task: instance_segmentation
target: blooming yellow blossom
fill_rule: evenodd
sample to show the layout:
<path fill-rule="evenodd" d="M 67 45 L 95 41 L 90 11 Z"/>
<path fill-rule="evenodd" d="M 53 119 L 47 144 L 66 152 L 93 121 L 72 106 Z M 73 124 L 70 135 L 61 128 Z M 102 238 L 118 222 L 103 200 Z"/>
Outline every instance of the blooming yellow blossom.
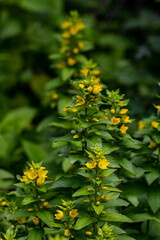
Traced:
<path fill-rule="evenodd" d="M 93 88 L 93 94 L 97 94 L 102 91 L 102 85 L 94 85 Z"/>
<path fill-rule="evenodd" d="M 70 217 L 75 218 L 76 218 L 79 213 L 78 214 L 77 209 L 72 209 L 69 213 Z"/>
<path fill-rule="evenodd" d="M 115 114 L 115 109 L 111 109 L 110 112 L 113 114 Z"/>
<path fill-rule="evenodd" d="M 126 134 L 126 132 L 128 129 L 128 127 L 127 127 L 123 124 L 120 129 L 121 134 L 124 134 L 122 135 Z"/>
<path fill-rule="evenodd" d="M 128 109 L 121 109 L 119 113 L 120 114 L 126 114 L 128 111 Z"/>
<path fill-rule="evenodd" d="M 70 229 L 64 229 L 64 236 L 68 237 L 66 236 L 68 236 L 70 231 L 68 230 Z"/>
<path fill-rule="evenodd" d="M 57 214 L 55 214 L 55 219 L 61 220 L 64 216 L 64 215 L 63 211 L 59 210 L 56 210 Z"/>
<path fill-rule="evenodd" d="M 95 78 L 94 83 L 96 83 L 96 84 L 100 83 L 100 78 Z"/>
<path fill-rule="evenodd" d="M 39 218 L 34 216 L 33 219 L 33 223 L 36 225 L 38 225 L 40 221 Z"/>
<path fill-rule="evenodd" d="M 1 204 L 1 206 L 6 206 L 7 205 L 6 201 L 2 201 Z"/>
<path fill-rule="evenodd" d="M 129 116 L 126 116 L 122 118 L 122 122 L 125 123 L 130 123 L 131 121 L 129 118 Z"/>
<path fill-rule="evenodd" d="M 92 235 L 92 232 L 88 231 L 86 231 L 85 234 L 89 236 Z"/>
<path fill-rule="evenodd" d="M 84 165 L 88 166 L 86 167 L 90 169 L 96 168 L 95 167 L 97 164 L 95 160 L 93 159 L 91 163 L 88 163 L 88 162 Z"/>
<path fill-rule="evenodd" d="M 144 121 L 139 121 L 138 124 L 138 130 L 141 130 L 145 128 L 145 126 L 143 122 Z"/>
<path fill-rule="evenodd" d="M 44 203 L 43 201 L 43 206 L 48 206 L 49 203 L 46 201 Z"/>
<path fill-rule="evenodd" d="M 24 224 L 26 222 L 26 218 L 25 217 L 21 217 L 17 219 L 17 222 L 20 224 Z"/>
<path fill-rule="evenodd" d="M 78 139 L 79 137 L 79 135 L 77 134 L 73 136 L 73 139 Z"/>
<path fill-rule="evenodd" d="M 74 106 L 80 106 L 84 104 L 85 102 L 85 101 L 82 97 L 78 96 L 77 97 L 76 105 Z"/>
<path fill-rule="evenodd" d="M 78 46 L 79 48 L 83 48 L 84 47 L 84 43 L 82 42 L 78 42 Z"/>
<path fill-rule="evenodd" d="M 37 178 L 37 184 L 40 185 L 43 183 L 44 183 L 45 179 L 44 177 L 41 177 Z"/>
<path fill-rule="evenodd" d="M 68 28 L 69 26 L 70 28 L 71 22 L 67 21 L 66 21 L 62 23 L 61 27 L 64 29 Z"/>
<path fill-rule="evenodd" d="M 52 96 L 53 101 L 54 100 L 58 99 L 58 94 L 57 93 L 53 93 Z"/>
<path fill-rule="evenodd" d="M 93 88 L 94 87 L 90 86 L 87 88 L 88 92 L 92 92 Z"/>
<path fill-rule="evenodd" d="M 26 210 L 30 212 L 33 211 L 33 208 L 29 208 L 31 209 L 28 209 Z"/>
<path fill-rule="evenodd" d="M 107 167 L 110 163 L 108 160 L 107 161 L 105 157 L 101 157 L 100 161 L 98 163 L 98 167 L 103 170 L 108 169 Z"/>
<path fill-rule="evenodd" d="M 155 128 L 158 128 L 159 122 L 153 121 L 152 123 L 151 121 L 151 126 Z"/>
<path fill-rule="evenodd" d="M 156 143 L 152 141 L 151 141 L 148 147 L 151 148 L 152 148 L 156 147 Z"/>
<path fill-rule="evenodd" d="M 120 118 L 116 118 L 114 115 L 111 119 L 111 122 L 115 125 L 119 124 L 120 122 Z"/>
<path fill-rule="evenodd" d="M 71 66 L 75 65 L 77 61 L 71 57 L 70 56 L 67 60 L 68 65 Z"/>
<path fill-rule="evenodd" d="M 82 91 L 84 88 L 84 84 L 79 84 L 79 87 Z"/>
<path fill-rule="evenodd" d="M 33 180 L 33 179 L 37 178 L 37 174 L 35 170 L 32 168 L 30 168 L 27 175 L 29 179 Z"/>
<path fill-rule="evenodd" d="M 71 110 L 73 111 L 72 112 L 76 113 L 77 112 L 79 111 L 75 108 Z"/>
<path fill-rule="evenodd" d="M 73 51 L 74 54 L 78 54 L 79 50 L 78 48 L 74 48 Z"/>
<path fill-rule="evenodd" d="M 46 178 L 48 176 L 46 176 L 48 172 L 48 170 L 45 170 L 44 172 L 45 167 L 40 167 L 38 170 L 38 176 L 41 178 Z"/>
<path fill-rule="evenodd" d="M 100 202 L 98 201 L 97 200 L 96 205 L 100 205 Z"/>
<path fill-rule="evenodd" d="M 106 115 L 101 115 L 101 117 L 107 120 L 110 118 Z"/>
<path fill-rule="evenodd" d="M 87 76 L 89 69 L 81 69 L 80 71 L 83 75 Z"/>
<path fill-rule="evenodd" d="M 67 32 L 62 33 L 62 37 L 65 38 L 69 38 L 70 36 L 70 32 L 66 31 Z"/>
<path fill-rule="evenodd" d="M 109 188 L 105 186 L 101 188 L 103 189 L 104 190 L 108 189 Z"/>
<path fill-rule="evenodd" d="M 159 110 L 160 109 L 160 105 L 157 105 L 156 108 L 157 109 Z"/>

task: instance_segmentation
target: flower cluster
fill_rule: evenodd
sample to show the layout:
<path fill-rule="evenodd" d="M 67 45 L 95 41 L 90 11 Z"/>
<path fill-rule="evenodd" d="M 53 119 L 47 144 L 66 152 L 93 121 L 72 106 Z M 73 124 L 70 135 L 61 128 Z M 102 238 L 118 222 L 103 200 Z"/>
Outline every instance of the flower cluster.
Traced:
<path fill-rule="evenodd" d="M 78 60 L 76 57 L 77 55 L 84 46 L 84 44 L 81 40 L 81 36 L 80 32 L 84 29 L 84 24 L 79 17 L 77 12 L 75 11 L 71 11 L 70 16 L 67 21 L 63 22 L 61 26 L 64 31 L 63 30 L 62 36 L 63 40 L 61 44 L 60 52 L 61 56 L 61 60 L 58 62 L 57 67 L 58 68 L 60 69 L 65 67 L 67 65 L 71 67 L 75 65 L 78 61 Z"/>
<path fill-rule="evenodd" d="M 31 166 L 29 170 L 28 171 L 24 171 L 24 174 L 20 180 L 22 182 L 30 183 L 30 182 L 34 183 L 32 182 L 36 182 L 37 185 L 39 185 L 43 184 L 45 180 L 47 177 L 47 175 L 48 171 L 44 169 L 46 168 L 44 167 L 42 167 L 38 164 L 34 164 L 34 166 Z"/>

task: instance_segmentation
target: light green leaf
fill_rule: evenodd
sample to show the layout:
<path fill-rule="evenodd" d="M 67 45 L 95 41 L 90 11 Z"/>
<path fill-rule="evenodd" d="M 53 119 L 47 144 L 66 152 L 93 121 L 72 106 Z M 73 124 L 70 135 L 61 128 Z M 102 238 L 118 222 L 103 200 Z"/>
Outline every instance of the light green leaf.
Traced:
<path fill-rule="evenodd" d="M 141 213 L 137 214 L 131 213 L 127 215 L 135 222 L 142 222 L 148 220 L 154 220 L 160 223 L 160 219 L 159 219 L 156 217 L 146 212 L 147 213 Z"/>
<path fill-rule="evenodd" d="M 22 205 L 26 205 L 36 201 L 34 197 L 33 199 L 33 196 L 27 196 L 29 197 L 25 197 L 22 202 Z"/>
<path fill-rule="evenodd" d="M 116 212 L 105 212 L 107 213 L 103 215 L 100 219 L 106 221 L 123 222 L 132 222 L 132 220 L 126 216 Z"/>
<path fill-rule="evenodd" d="M 97 215 L 101 215 L 99 214 L 103 211 L 104 207 L 102 204 L 98 206 L 97 206 L 94 204 L 92 204 L 93 207 Z"/>
<path fill-rule="evenodd" d="M 41 212 L 38 212 L 37 216 L 50 227 L 53 226 L 54 218 L 52 213 L 46 210 L 45 210 Z"/>
<path fill-rule="evenodd" d="M 34 228 L 30 230 L 28 236 L 28 238 L 26 239 L 31 240 L 42 240 L 42 238 L 44 234 L 44 230 L 42 229 Z"/>
<path fill-rule="evenodd" d="M 145 176 L 147 182 L 150 186 L 160 175 L 159 172 L 155 170 L 154 170 L 150 173 L 146 173 Z"/>
<path fill-rule="evenodd" d="M 64 172 L 66 172 L 70 169 L 71 165 L 69 158 L 65 158 L 62 163 L 62 167 Z"/>
<path fill-rule="evenodd" d="M 75 226 L 75 230 L 79 230 L 87 226 L 96 221 L 97 220 L 90 218 L 92 217 L 80 217 L 77 221 Z"/>
<path fill-rule="evenodd" d="M 129 161 L 127 159 L 121 158 L 122 159 L 118 159 L 118 163 L 125 169 L 128 171 L 129 171 L 134 174 L 135 174 L 133 166 L 133 164 Z"/>
<path fill-rule="evenodd" d="M 148 192 L 148 201 L 151 208 L 154 213 L 156 213 L 160 207 L 160 189 L 158 188 L 152 187 Z"/>
<path fill-rule="evenodd" d="M 37 214 L 34 212 L 29 212 L 26 210 L 21 210 L 23 211 L 18 211 L 14 213 L 8 215 L 7 218 L 9 220 L 16 218 L 23 217 L 28 217 L 29 216 Z"/>
<path fill-rule="evenodd" d="M 31 161 L 36 162 L 40 162 L 44 160 L 46 156 L 46 154 L 42 148 L 36 144 L 32 142 L 25 140 L 22 141 L 22 142 L 24 149 L 24 150 Z"/>
<path fill-rule="evenodd" d="M 73 74 L 74 74 L 75 70 L 74 68 L 65 68 L 67 67 L 63 68 L 61 74 L 62 72 L 62 79 L 64 82 L 70 79 Z"/>
<path fill-rule="evenodd" d="M 87 195 L 90 195 L 94 193 L 93 191 L 88 191 L 88 189 L 86 188 L 82 188 L 78 190 L 71 196 L 75 197 Z"/>

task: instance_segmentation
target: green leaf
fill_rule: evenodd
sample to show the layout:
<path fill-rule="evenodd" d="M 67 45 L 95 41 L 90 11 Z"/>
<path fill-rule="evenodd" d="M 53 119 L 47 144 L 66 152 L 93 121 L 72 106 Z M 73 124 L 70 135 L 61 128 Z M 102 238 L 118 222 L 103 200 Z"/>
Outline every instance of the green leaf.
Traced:
<path fill-rule="evenodd" d="M 18 211 L 14 213 L 8 215 L 7 218 L 9 220 L 16 218 L 22 217 L 26 217 L 36 214 L 35 212 L 29 212 L 26 210 L 21 210 L 23 211 Z"/>
<path fill-rule="evenodd" d="M 63 68 L 61 72 L 62 76 L 62 79 L 64 82 L 70 79 L 70 77 L 74 74 L 75 70 L 74 68 Z"/>
<path fill-rule="evenodd" d="M 102 191 L 106 191 L 119 192 L 123 192 L 119 189 L 114 187 L 109 187 L 111 186 L 107 187 L 107 189 Z"/>
<path fill-rule="evenodd" d="M 29 197 L 25 197 L 22 202 L 22 205 L 26 205 L 36 201 L 34 197 L 33 199 L 33 196 L 27 196 Z"/>
<path fill-rule="evenodd" d="M 78 190 L 71 196 L 75 197 L 87 195 L 90 195 L 94 193 L 93 191 L 88 191 L 88 189 L 86 188 L 82 188 Z"/>
<path fill-rule="evenodd" d="M 156 213 L 160 207 L 160 189 L 158 188 L 153 187 L 149 190 L 151 191 L 148 191 L 148 201 L 151 208 L 154 213 Z"/>
<path fill-rule="evenodd" d="M 126 235 L 121 235 L 120 237 L 119 235 L 119 240 L 136 240 L 136 239 Z"/>
<path fill-rule="evenodd" d="M 129 171 L 134 174 L 135 174 L 134 170 L 133 165 L 131 162 L 126 159 L 123 158 L 121 159 L 122 158 L 118 159 L 118 163 L 125 169 L 128 171 Z"/>
<path fill-rule="evenodd" d="M 41 212 L 38 212 L 37 216 L 50 227 L 53 226 L 54 218 L 52 213 L 46 210 L 45 210 Z"/>
<path fill-rule="evenodd" d="M 46 156 L 46 154 L 42 148 L 36 144 L 32 142 L 25 140 L 22 141 L 22 142 L 24 150 L 31 161 L 36 162 L 40 162 L 44 160 Z"/>
<path fill-rule="evenodd" d="M 14 175 L 7 171 L 3 169 L 0 169 L 0 179 L 14 179 Z"/>
<path fill-rule="evenodd" d="M 102 137 L 106 140 L 114 140 L 114 139 L 111 134 L 107 133 L 109 132 L 98 131 L 100 134 L 101 132 L 101 137 Z"/>
<path fill-rule="evenodd" d="M 154 220 L 160 223 L 160 219 L 159 219 L 156 217 L 146 212 L 147 213 L 141 213 L 137 214 L 131 213 L 127 215 L 135 222 L 142 222 L 148 220 Z"/>
<path fill-rule="evenodd" d="M 28 238 L 26 239 L 31 240 L 41 240 L 44 234 L 44 230 L 42 229 L 35 228 L 31 230 L 30 229 L 28 236 Z"/>
<path fill-rule="evenodd" d="M 93 207 L 97 215 L 101 215 L 99 214 L 103 211 L 104 207 L 102 204 L 98 206 L 97 206 L 94 204 L 92 204 Z"/>
<path fill-rule="evenodd" d="M 80 180 L 76 178 L 63 178 L 63 177 L 59 179 L 54 182 L 50 188 L 50 189 L 59 188 L 69 188 L 67 187 L 78 188 L 81 184 L 81 180 Z"/>
<path fill-rule="evenodd" d="M 71 165 L 69 158 L 65 158 L 62 163 L 62 167 L 64 172 L 66 172 L 70 169 Z"/>
<path fill-rule="evenodd" d="M 100 219 L 106 221 L 123 222 L 132 222 L 132 220 L 126 216 L 116 212 L 105 212 L 107 213 L 103 215 Z"/>
<path fill-rule="evenodd" d="M 146 173 L 145 176 L 147 182 L 150 186 L 160 175 L 158 171 L 155 170 L 150 173 Z"/>
<path fill-rule="evenodd" d="M 79 230 L 87 226 L 96 221 L 97 220 L 90 218 L 92 217 L 80 217 L 77 221 L 75 226 L 75 230 Z"/>

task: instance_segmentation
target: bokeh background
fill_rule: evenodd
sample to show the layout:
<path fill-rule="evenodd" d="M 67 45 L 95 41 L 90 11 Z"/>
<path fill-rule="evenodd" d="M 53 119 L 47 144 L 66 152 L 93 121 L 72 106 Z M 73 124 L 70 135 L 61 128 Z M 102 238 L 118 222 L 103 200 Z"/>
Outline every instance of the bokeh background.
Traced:
<path fill-rule="evenodd" d="M 79 13 L 86 26 L 84 31 L 85 39 L 91 42 L 93 46 L 91 50 L 86 53 L 88 58 L 93 58 L 100 66 L 102 80 L 110 90 L 120 88 L 123 93 L 130 99 L 129 108 L 131 117 L 139 120 L 154 113 L 153 103 L 158 104 L 159 100 L 156 96 L 159 91 L 158 83 L 160 73 L 159 69 L 160 47 L 160 0 L 136 0 L 132 1 L 122 0 L 50 0 L 0 0 L 0 114 L 0 168 L 7 170 L 14 174 L 21 174 L 25 163 L 28 158 L 36 161 L 38 155 L 39 161 L 44 159 L 49 162 L 52 158 L 51 138 L 54 130 L 44 128 L 45 123 L 54 118 L 54 110 L 46 102 L 46 87 L 49 82 L 54 80 L 56 73 L 53 62 L 50 58 L 50 55 L 59 51 L 58 35 L 61 31 L 60 26 L 71 10 L 78 10 Z M 1 176 L 0 183 L 3 187 L 10 185 Z"/>

